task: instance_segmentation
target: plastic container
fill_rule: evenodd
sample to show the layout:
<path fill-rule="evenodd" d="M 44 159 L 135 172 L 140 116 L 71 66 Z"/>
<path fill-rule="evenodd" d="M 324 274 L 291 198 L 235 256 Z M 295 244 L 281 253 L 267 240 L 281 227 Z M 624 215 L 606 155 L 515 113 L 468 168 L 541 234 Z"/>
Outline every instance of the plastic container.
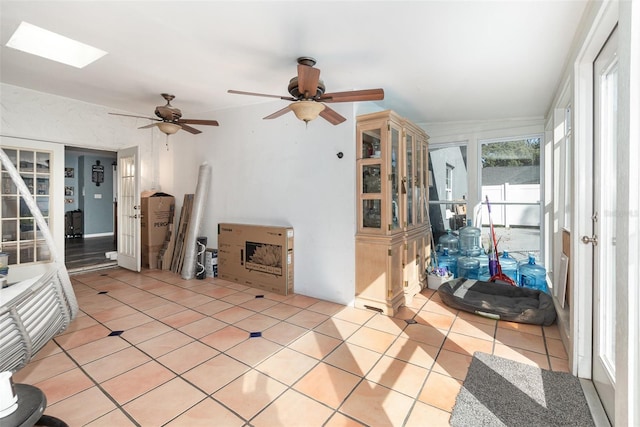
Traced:
<path fill-rule="evenodd" d="M 472 256 L 468 256 L 468 254 L 464 254 L 466 255 L 458 258 L 458 277 L 461 278 L 473 279 L 478 280 L 479 268 L 479 262 L 477 258 Z"/>
<path fill-rule="evenodd" d="M 453 235 L 450 229 L 447 229 L 447 234 L 441 236 L 438 241 L 441 254 L 445 250 L 443 249 L 448 249 L 449 255 L 455 255 L 459 253 L 459 238 Z"/>
<path fill-rule="evenodd" d="M 519 268 L 519 286 L 542 291 L 548 293 L 548 289 L 546 281 L 546 269 L 543 267 L 535 263 L 535 257 L 530 253 L 527 264 L 521 264 Z"/>
<path fill-rule="evenodd" d="M 489 256 L 482 252 L 480 254 L 474 257 L 474 258 L 478 260 L 478 280 L 484 281 L 488 281 L 492 276 L 490 272 L 489 265 Z"/>
<path fill-rule="evenodd" d="M 458 257 L 454 255 L 450 255 L 448 249 L 444 248 L 442 255 L 438 255 L 438 267 L 446 267 L 449 272 L 453 274 L 453 278 L 457 277 L 457 261 Z"/>
<path fill-rule="evenodd" d="M 472 222 L 469 218 L 468 222 L 468 226 L 464 227 L 459 230 L 459 249 L 461 253 L 465 253 L 471 256 L 475 256 L 480 255 L 482 251 L 480 243 L 481 229 L 476 227 L 472 227 Z"/>
<path fill-rule="evenodd" d="M 507 253 L 509 252 L 505 250 L 502 255 L 499 259 L 500 265 L 503 273 L 510 277 L 515 283 L 518 283 L 518 262 L 512 257 Z"/>

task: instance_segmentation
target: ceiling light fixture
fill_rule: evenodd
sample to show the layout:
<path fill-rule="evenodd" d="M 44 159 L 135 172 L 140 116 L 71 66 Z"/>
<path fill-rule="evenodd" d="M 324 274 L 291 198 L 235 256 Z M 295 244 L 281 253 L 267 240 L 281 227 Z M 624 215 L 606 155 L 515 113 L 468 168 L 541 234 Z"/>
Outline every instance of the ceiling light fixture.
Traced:
<path fill-rule="evenodd" d="M 157 124 L 157 126 L 160 130 L 161 131 L 167 135 L 171 135 L 174 134 L 181 129 L 181 126 L 177 124 L 169 122 L 162 122 Z"/>
<path fill-rule="evenodd" d="M 78 68 L 83 68 L 98 59 L 107 54 L 107 52 L 101 50 L 66 37 L 22 21 L 5 46 Z"/>
<path fill-rule="evenodd" d="M 289 108 L 293 111 L 297 118 L 307 123 L 317 118 L 320 113 L 325 109 L 325 105 L 319 102 L 307 100 L 302 100 L 290 104 Z"/>

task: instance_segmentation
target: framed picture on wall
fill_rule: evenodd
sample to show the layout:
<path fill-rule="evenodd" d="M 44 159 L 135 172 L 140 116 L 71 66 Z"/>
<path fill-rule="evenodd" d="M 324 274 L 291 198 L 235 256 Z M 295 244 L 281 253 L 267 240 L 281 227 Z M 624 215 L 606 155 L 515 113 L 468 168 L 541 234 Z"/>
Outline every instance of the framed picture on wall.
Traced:
<path fill-rule="evenodd" d="M 74 168 L 65 168 L 65 178 L 74 178 Z"/>
<path fill-rule="evenodd" d="M 74 187 L 72 186 L 65 186 L 65 196 L 73 196 L 74 194 Z"/>
<path fill-rule="evenodd" d="M 72 204 L 74 203 L 74 199 L 72 198 L 65 198 L 65 203 L 68 204 Z"/>

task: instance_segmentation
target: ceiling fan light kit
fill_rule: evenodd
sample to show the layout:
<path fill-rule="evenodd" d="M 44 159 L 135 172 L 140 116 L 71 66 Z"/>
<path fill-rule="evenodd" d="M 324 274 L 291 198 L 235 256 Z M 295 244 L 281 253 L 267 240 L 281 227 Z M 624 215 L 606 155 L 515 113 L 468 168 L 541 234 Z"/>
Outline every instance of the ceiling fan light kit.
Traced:
<path fill-rule="evenodd" d="M 174 123 L 166 122 L 162 122 L 157 124 L 157 125 L 160 130 L 161 131 L 167 135 L 172 135 L 179 131 L 179 130 L 183 128 L 179 125 Z"/>
<path fill-rule="evenodd" d="M 325 109 L 325 105 L 314 101 L 306 100 L 302 100 L 290 104 L 289 108 L 293 111 L 297 118 L 307 123 L 317 118 L 320 113 Z"/>

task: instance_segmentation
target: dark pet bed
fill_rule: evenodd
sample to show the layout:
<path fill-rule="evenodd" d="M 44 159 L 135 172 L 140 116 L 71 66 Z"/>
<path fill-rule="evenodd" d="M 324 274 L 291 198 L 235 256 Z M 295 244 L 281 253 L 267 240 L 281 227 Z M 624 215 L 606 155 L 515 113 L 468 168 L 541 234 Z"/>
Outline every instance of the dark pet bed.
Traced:
<path fill-rule="evenodd" d="M 488 282 L 459 278 L 444 283 L 438 288 L 438 293 L 443 302 L 451 307 L 484 316 L 500 320 L 549 326 L 556 320 L 556 312 L 551 296 L 538 290 L 513 286 L 497 282 Z"/>

